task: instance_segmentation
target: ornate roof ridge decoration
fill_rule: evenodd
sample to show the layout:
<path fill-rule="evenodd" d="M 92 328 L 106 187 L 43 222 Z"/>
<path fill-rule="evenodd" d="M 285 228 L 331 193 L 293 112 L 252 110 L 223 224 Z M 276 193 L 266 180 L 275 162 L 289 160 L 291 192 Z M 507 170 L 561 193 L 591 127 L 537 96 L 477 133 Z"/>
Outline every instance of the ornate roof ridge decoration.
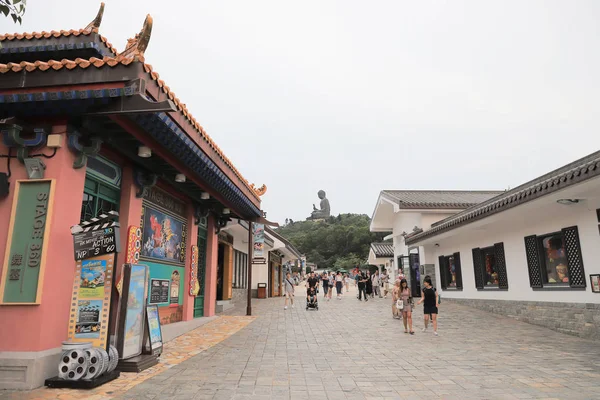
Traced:
<path fill-rule="evenodd" d="M 10 41 L 15 40 L 19 40 L 48 39 L 53 37 L 55 38 L 72 36 L 78 36 L 82 35 L 86 36 L 92 34 L 92 33 L 99 34 L 99 28 L 103 18 L 105 4 L 103 1 L 95 18 L 83 29 L 59 30 L 44 31 L 38 32 L 29 32 L 9 34 L 11 33 L 0 34 L 0 42 L 6 40 Z M 102 42 L 117 56 L 117 51 L 112 45 L 104 36 L 100 35 L 99 36 Z"/>
<path fill-rule="evenodd" d="M 62 59 L 61 61 L 51 60 L 45 62 L 41 61 L 0 64 L 0 74 L 11 72 L 19 72 L 25 69 L 29 72 L 36 70 L 45 71 L 51 68 L 54 70 L 59 70 L 66 67 L 67 69 L 95 67 L 100 68 L 106 64 L 110 67 L 121 65 L 128 65 L 134 62 L 138 62 L 135 58 L 123 56 L 121 53 L 118 57 L 105 57 L 101 59 L 94 57 L 87 59 L 78 58 L 74 60 Z M 142 63 L 146 73 L 148 73 L 166 95 L 190 123 L 199 134 L 200 137 L 208 143 L 221 159 L 233 172 L 236 176 L 250 191 L 257 199 L 266 192 L 266 185 L 256 189 L 246 180 L 233 163 L 216 144 L 188 110 L 186 105 L 182 103 L 153 69 L 150 64 Z"/>
<path fill-rule="evenodd" d="M 266 193 L 267 189 L 267 187 L 264 183 L 261 187 L 256 188 L 254 184 L 250 184 L 250 187 L 257 196 L 262 196 Z"/>
<path fill-rule="evenodd" d="M 85 30 L 95 31 L 98 32 L 100 26 L 102 21 L 104 12 L 105 5 L 104 1 L 103 3 L 102 1 L 98 12 L 95 18 L 86 26 Z"/>
<path fill-rule="evenodd" d="M 146 17 L 144 24 L 141 31 L 132 38 L 128 38 L 126 48 L 117 57 L 129 58 L 133 58 L 137 61 L 145 62 L 144 53 L 147 48 L 151 36 L 153 21 L 152 17 L 148 14 Z"/>

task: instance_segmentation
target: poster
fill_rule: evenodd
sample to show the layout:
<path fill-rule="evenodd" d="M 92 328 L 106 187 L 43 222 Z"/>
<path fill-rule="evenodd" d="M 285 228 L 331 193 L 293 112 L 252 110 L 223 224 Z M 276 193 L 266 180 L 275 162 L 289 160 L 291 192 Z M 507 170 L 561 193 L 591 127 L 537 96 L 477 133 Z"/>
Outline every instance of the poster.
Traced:
<path fill-rule="evenodd" d="M 148 335 L 150 340 L 151 349 L 153 354 L 160 354 L 162 351 L 162 347 L 163 343 L 162 334 L 159 317 L 158 307 L 155 305 L 149 305 L 146 310 L 147 314 L 148 331 Z"/>
<path fill-rule="evenodd" d="M 141 257 L 155 260 L 159 262 L 165 262 L 183 264 L 185 260 L 186 224 L 181 220 L 175 217 L 165 213 L 146 204 L 143 209 L 142 248 Z"/>
<path fill-rule="evenodd" d="M 150 304 L 165 303 L 169 302 L 169 291 L 170 281 L 165 279 L 151 279 L 150 284 Z"/>
<path fill-rule="evenodd" d="M 103 305 L 103 300 L 78 300 L 77 311 L 77 320 L 75 334 L 75 338 L 80 339 L 100 339 L 101 321 L 101 316 Z"/>
<path fill-rule="evenodd" d="M 265 239 L 264 224 L 260 224 L 254 223 L 253 226 L 253 236 L 254 240 L 253 247 L 253 259 L 265 259 L 264 243 Z"/>
<path fill-rule="evenodd" d="M 106 270 L 107 264 L 106 260 L 83 260 L 81 264 L 82 265 L 80 277 L 80 285 L 79 298 L 86 299 L 103 298 L 104 290 L 104 285 L 106 277 Z"/>
<path fill-rule="evenodd" d="M 123 346 L 121 354 L 123 360 L 141 353 L 144 328 L 144 316 L 146 295 L 147 273 L 147 267 L 144 265 L 131 265 L 129 272 L 130 275 L 128 287 L 126 293 L 125 316 L 123 336 Z"/>
<path fill-rule="evenodd" d="M 171 276 L 170 302 L 172 304 L 178 304 L 179 302 L 179 297 L 180 279 L 181 277 L 178 270 L 174 270 Z"/>

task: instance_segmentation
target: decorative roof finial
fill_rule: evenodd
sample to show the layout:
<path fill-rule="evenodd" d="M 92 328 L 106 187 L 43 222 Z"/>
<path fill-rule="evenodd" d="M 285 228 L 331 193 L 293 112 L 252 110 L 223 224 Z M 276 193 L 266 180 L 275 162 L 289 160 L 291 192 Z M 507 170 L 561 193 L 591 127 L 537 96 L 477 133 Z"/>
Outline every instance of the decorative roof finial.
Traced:
<path fill-rule="evenodd" d="M 98 30 L 101 24 L 103 16 L 105 5 L 103 1 L 100 6 L 100 8 L 94 20 L 88 24 L 84 30 L 86 31 L 91 30 Z"/>
<path fill-rule="evenodd" d="M 119 55 L 119 57 L 128 58 L 133 58 L 137 61 L 144 61 L 144 53 L 147 48 L 151 35 L 153 20 L 151 16 L 147 14 L 142 30 L 132 38 L 128 39 L 126 48 Z"/>
<path fill-rule="evenodd" d="M 267 190 L 267 187 L 264 183 L 261 187 L 257 188 L 256 188 L 254 184 L 251 184 L 250 186 L 256 195 L 261 196 L 265 194 Z"/>

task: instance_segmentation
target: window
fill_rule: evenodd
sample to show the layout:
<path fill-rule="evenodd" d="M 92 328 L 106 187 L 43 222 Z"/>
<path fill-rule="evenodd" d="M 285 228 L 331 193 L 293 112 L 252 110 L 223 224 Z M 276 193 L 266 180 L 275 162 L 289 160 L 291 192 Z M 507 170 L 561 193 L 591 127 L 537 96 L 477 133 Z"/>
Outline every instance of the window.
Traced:
<path fill-rule="evenodd" d="M 460 253 L 455 253 L 452 255 L 439 257 L 440 273 L 442 285 L 442 289 L 458 289 L 462 290 L 462 278 L 460 258 Z"/>
<path fill-rule="evenodd" d="M 533 235 L 525 238 L 525 244 L 530 281 L 530 286 L 536 288 L 557 286 L 577 288 L 586 288 L 586 282 L 578 232 L 578 227 L 565 228 L 558 232 L 537 236 Z"/>
<path fill-rule="evenodd" d="M 234 269 L 233 284 L 232 282 L 234 288 L 247 288 L 246 274 L 248 267 L 248 256 L 244 253 L 234 249 Z"/>
<path fill-rule="evenodd" d="M 119 211 L 121 172 L 121 167 L 102 157 L 98 156 L 88 158 L 85 183 L 81 211 L 81 221 L 88 220 L 109 211 Z"/>
<path fill-rule="evenodd" d="M 498 243 L 493 246 L 481 249 L 477 248 L 473 249 L 473 259 L 475 283 L 477 289 L 492 288 L 508 289 L 508 285 L 505 262 L 504 247 L 503 243 Z"/>

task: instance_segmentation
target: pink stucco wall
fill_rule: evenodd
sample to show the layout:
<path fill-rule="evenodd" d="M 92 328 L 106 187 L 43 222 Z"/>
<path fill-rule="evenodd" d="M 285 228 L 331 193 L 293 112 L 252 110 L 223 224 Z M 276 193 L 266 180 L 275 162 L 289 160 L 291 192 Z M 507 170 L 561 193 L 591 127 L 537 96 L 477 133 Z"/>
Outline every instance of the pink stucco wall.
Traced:
<path fill-rule="evenodd" d="M 208 220 L 207 233 L 206 269 L 205 272 L 205 286 L 204 309 L 204 317 L 215 316 L 216 299 L 217 279 L 218 247 L 218 237 L 215 233 L 215 218 L 211 215 Z"/>
<path fill-rule="evenodd" d="M 8 305 L 0 306 L 0 347 L 0 351 L 37 351 L 59 347 L 67 335 L 70 300 L 75 269 L 72 239 L 69 227 L 79 223 L 85 175 L 85 168 L 77 170 L 72 168 L 75 156 L 65 146 L 57 151 L 56 156 L 51 159 L 44 159 L 46 166 L 45 177 L 56 179 L 53 215 L 51 219 L 50 234 L 45 238 L 48 248 L 43 285 L 41 305 L 14 306 Z M 12 175 L 10 179 L 11 191 L 7 198 L 0 200 L 0 262 L 4 261 L 10 216 L 14 195 L 15 182 L 19 179 L 27 179 L 25 169 L 16 159 L 11 159 Z M 66 143 L 66 125 L 55 125 L 52 132 L 63 135 L 63 143 Z M 0 163 L 0 171 L 6 172 L 6 165 L 4 157 Z M 7 154 L 7 148 L 0 144 L 0 154 Z M 44 152 L 48 154 L 50 150 L 46 148 Z"/>

